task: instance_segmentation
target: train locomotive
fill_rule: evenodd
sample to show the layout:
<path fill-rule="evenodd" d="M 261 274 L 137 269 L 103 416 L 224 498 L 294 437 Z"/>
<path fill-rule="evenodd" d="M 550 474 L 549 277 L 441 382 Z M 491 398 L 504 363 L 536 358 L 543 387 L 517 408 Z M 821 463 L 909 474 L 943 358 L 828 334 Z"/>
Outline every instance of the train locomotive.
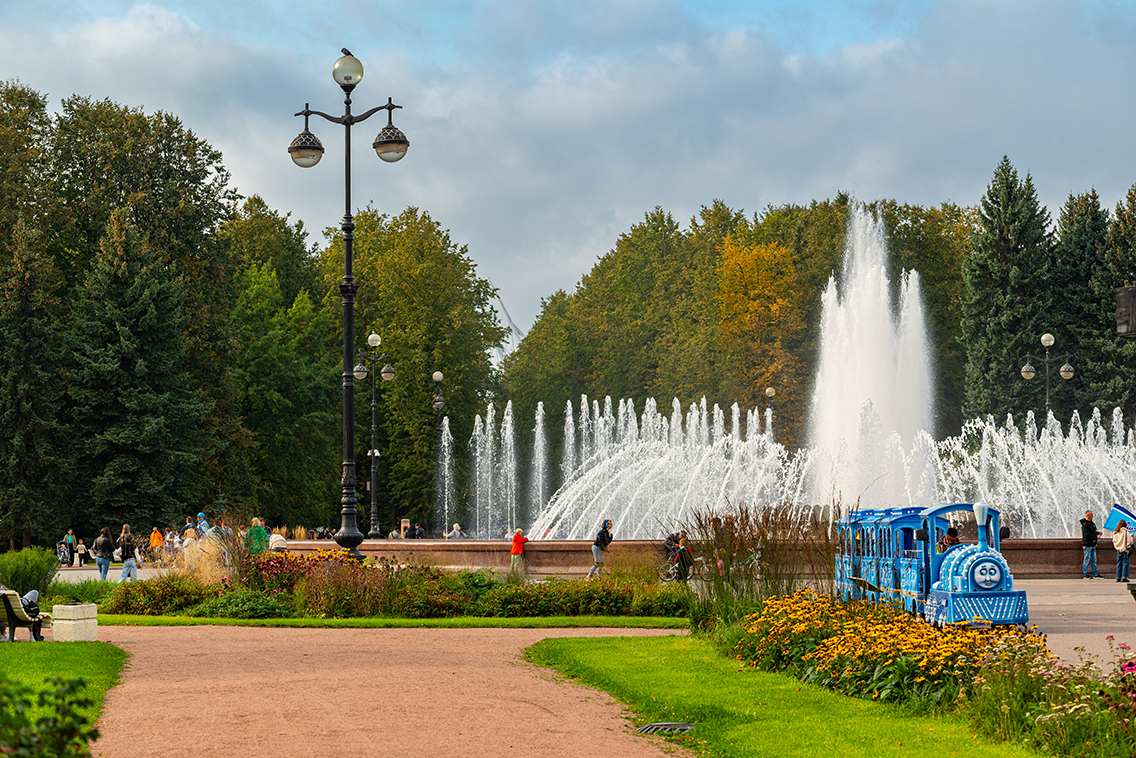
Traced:
<path fill-rule="evenodd" d="M 984 503 L 957 503 L 924 508 L 918 507 L 857 510 L 837 521 L 837 551 L 835 561 L 836 592 L 840 598 L 899 604 L 937 626 L 958 622 L 1003 625 L 1028 623 L 1028 608 L 1025 591 L 1014 590 L 1012 574 L 999 549 L 1001 540 L 1009 536 L 1008 528 L 1000 526 L 1000 512 Z M 978 544 L 945 544 L 950 514 L 972 510 L 978 529 Z"/>

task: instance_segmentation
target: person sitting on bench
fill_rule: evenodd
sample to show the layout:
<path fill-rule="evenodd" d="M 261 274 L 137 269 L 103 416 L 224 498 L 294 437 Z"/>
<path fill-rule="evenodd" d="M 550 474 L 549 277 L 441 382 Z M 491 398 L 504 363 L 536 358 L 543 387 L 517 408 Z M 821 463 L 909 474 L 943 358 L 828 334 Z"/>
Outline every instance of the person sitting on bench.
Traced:
<path fill-rule="evenodd" d="M 31 590 L 20 599 L 23 610 L 28 617 L 33 619 L 40 615 L 38 604 L 38 600 L 39 594 L 37 590 Z M 40 625 L 37 621 L 31 628 L 31 639 L 41 642 L 44 638 L 40 633 Z M 6 619 L 0 621 L 0 638 L 5 638 L 9 635 L 6 626 Z M 0 591 L 11 591 L 11 590 L 0 583 Z M 14 628 L 12 638 L 14 641 Z"/>

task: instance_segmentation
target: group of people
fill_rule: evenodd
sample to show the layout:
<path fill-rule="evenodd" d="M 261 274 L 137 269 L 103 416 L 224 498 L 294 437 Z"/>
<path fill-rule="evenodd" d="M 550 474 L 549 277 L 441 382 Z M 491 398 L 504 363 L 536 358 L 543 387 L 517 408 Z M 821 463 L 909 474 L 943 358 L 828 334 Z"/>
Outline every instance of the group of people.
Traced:
<path fill-rule="evenodd" d="M 1083 557 L 1082 570 L 1083 579 L 1102 578 L 1097 569 L 1096 552 L 1101 531 L 1094 522 L 1094 513 L 1086 510 L 1085 517 L 1081 519 Z M 1131 558 L 1134 550 L 1134 539 L 1126 520 L 1121 519 L 1112 533 L 1112 542 L 1116 552 L 1116 582 L 1128 582 Z"/>

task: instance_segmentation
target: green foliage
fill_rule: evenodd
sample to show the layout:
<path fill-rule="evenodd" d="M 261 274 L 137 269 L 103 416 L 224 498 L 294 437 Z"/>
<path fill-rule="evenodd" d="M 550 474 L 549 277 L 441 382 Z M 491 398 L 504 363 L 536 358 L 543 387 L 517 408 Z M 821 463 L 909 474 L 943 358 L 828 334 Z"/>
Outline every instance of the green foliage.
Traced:
<path fill-rule="evenodd" d="M 294 617 L 291 598 L 280 592 L 270 592 L 245 589 L 238 589 L 200 603 L 186 610 L 185 615 L 193 617 L 250 619 L 273 618 L 289 618 Z"/>
<path fill-rule="evenodd" d="M 251 267 L 242 277 L 242 291 L 234 315 L 242 344 L 232 371 L 235 384 L 240 388 L 239 410 L 244 423 L 253 436 L 253 444 L 246 453 L 246 492 L 251 506 L 271 523 L 324 523 L 332 518 L 339 488 L 339 438 L 337 390 L 341 380 L 324 344 L 331 331 L 327 312 L 314 309 L 306 291 L 301 291 L 288 308 L 281 308 L 282 295 L 274 270 L 267 264 Z"/>
<path fill-rule="evenodd" d="M 111 614 L 160 615 L 175 614 L 221 594 L 221 587 L 214 585 L 204 585 L 190 575 L 177 572 L 169 572 L 154 578 L 141 581 L 116 583 L 109 597 L 100 606 L 100 611 Z"/>
<path fill-rule="evenodd" d="M 54 272 L 47 257 L 36 251 L 35 238 L 21 221 L 17 221 L 13 237 L 15 242 L 9 275 L 0 282 L 0 538 L 12 548 L 30 545 L 33 538 L 46 541 L 62 531 L 70 507 L 43 483 L 54 479 L 67 464 L 60 451 L 67 449 L 65 427 L 59 417 L 61 391 L 58 379 L 59 340 L 53 313 L 59 305 L 53 294 Z"/>
<path fill-rule="evenodd" d="M 100 604 L 113 592 L 116 585 L 112 583 L 95 579 L 87 579 L 79 582 L 55 580 L 50 583 L 45 592 L 40 596 L 50 599 L 44 606 L 48 607 L 52 604 L 74 602 Z"/>
<path fill-rule="evenodd" d="M 962 335 L 967 357 L 964 414 L 969 417 L 991 414 L 1000 420 L 1008 413 L 1021 414 L 1044 407 L 1045 382 L 1022 381 L 1017 373 L 1029 353 L 1038 354 L 1041 334 L 1057 331 L 1052 314 L 1053 296 L 1050 288 L 1052 239 L 1048 230 L 1049 214 L 1040 204 L 1030 176 L 1021 181 L 1007 157 L 1003 157 L 981 202 L 978 227 L 970 250 L 963 260 L 963 275 L 966 289 L 962 304 Z"/>
<path fill-rule="evenodd" d="M 92 706 L 92 700 L 79 695 L 86 685 L 82 679 L 68 680 L 54 676 L 46 681 L 49 686 L 35 694 L 30 689 L 14 684 L 0 674 L 0 753 L 19 756 L 51 758 L 69 756 L 90 756 L 89 742 L 99 736 L 98 730 L 81 710 Z M 30 713 L 36 706 L 47 714 L 33 720 Z"/>
<path fill-rule="evenodd" d="M 371 329 L 382 337 L 381 352 L 388 353 L 399 376 L 392 382 L 377 382 L 379 436 L 378 497 L 381 523 L 389 524 L 405 516 L 429 526 L 434 523 L 435 415 L 431 405 L 435 388 L 430 378 L 435 369 L 445 372 L 444 392 L 454 448 L 458 492 L 463 490 L 466 473 L 466 452 L 476 414 L 482 411 L 484 394 L 492 385 L 492 372 L 487 351 L 505 337 L 491 302 L 497 291 L 476 274 L 475 264 L 466 247 L 457 245 L 429 214 L 412 207 L 393 218 L 368 208 L 354 216 L 354 275 L 359 285 L 355 314 L 357 349 L 363 346 Z M 341 305 L 337 286 L 343 275 L 343 248 L 338 229 L 327 229 L 328 246 L 320 255 L 326 295 L 323 305 L 338 322 Z M 371 381 L 356 385 L 356 450 L 366 451 L 370 446 Z M 328 334 L 327 351 L 342 356 L 341 335 L 337 330 Z"/>
<path fill-rule="evenodd" d="M 20 220 L 33 227 L 41 227 L 49 206 L 47 192 L 47 171 L 48 149 L 52 131 L 51 117 L 48 113 L 46 97 L 14 80 L 0 81 L 0 260 L 6 262 L 12 249 L 13 232 Z"/>
<path fill-rule="evenodd" d="M 220 225 L 219 238 L 229 244 L 233 254 L 249 269 L 268 266 L 275 271 L 279 279 L 282 298 L 281 305 L 285 308 L 289 307 L 301 292 L 308 292 L 311 296 L 319 298 L 322 287 L 319 277 L 318 260 L 306 246 L 307 233 L 301 221 L 293 225 L 288 222 L 289 214 L 282 215 L 270 209 L 260 195 L 253 195 L 242 204 L 233 216 Z"/>
<path fill-rule="evenodd" d="M 32 590 L 38 590 L 40 597 L 49 598 L 47 591 L 58 571 L 60 565 L 56 555 L 52 550 L 36 547 L 32 547 L 0 554 L 0 583 L 13 590 L 22 596 Z"/>
<path fill-rule="evenodd" d="M 133 524 L 138 532 L 154 524 L 174 523 L 197 502 L 194 471 L 208 452 L 208 441 L 201 426 L 208 411 L 185 368 L 187 351 L 183 288 L 172 271 L 127 221 L 125 212 L 115 212 L 108 223 L 102 249 L 79 294 L 67 340 L 70 359 L 67 372 L 72 434 L 84 441 L 84 454 L 77 462 L 79 477 L 84 483 L 77 500 L 90 528 L 104 522 Z"/>

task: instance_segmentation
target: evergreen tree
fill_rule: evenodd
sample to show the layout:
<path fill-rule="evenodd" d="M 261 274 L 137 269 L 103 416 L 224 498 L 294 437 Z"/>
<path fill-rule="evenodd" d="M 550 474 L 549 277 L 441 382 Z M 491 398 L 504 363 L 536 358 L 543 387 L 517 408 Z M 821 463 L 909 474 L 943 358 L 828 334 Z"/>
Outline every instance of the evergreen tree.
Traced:
<path fill-rule="evenodd" d="M 1117 205 L 1108 230 L 1103 259 L 1093 270 L 1090 284 L 1095 302 L 1095 312 L 1100 328 L 1099 335 L 1090 342 L 1086 370 L 1089 376 L 1089 395 L 1107 416 L 1110 410 L 1117 407 L 1122 409 L 1126 423 L 1130 425 L 1136 414 L 1136 379 L 1133 375 L 1133 367 L 1136 363 L 1136 339 L 1117 337 L 1115 329 L 1115 289 L 1126 286 L 1136 286 L 1136 184 Z"/>
<path fill-rule="evenodd" d="M 965 289 L 962 305 L 961 337 L 966 351 L 966 384 L 963 413 L 969 417 L 991 414 L 1000 420 L 1008 413 L 1024 415 L 1027 410 L 1044 413 L 1045 391 L 1044 380 L 1023 381 L 1018 372 L 1028 352 L 1037 355 L 1042 349 L 1039 342 L 1042 333 L 1055 331 L 1049 282 L 1050 239 L 1048 213 L 1040 204 L 1029 174 L 1022 181 L 1006 156 L 996 170 L 980 205 L 978 227 L 962 266 Z"/>
<path fill-rule="evenodd" d="M 51 292 L 55 278 L 49 259 L 35 251 L 33 237 L 20 220 L 13 231 L 14 248 L 10 275 L 0 285 L 0 458 L 0 536 L 11 548 L 29 546 L 32 540 L 49 541 L 59 537 L 70 514 L 65 499 L 60 497 L 59 476 L 65 468 L 61 451 L 66 450 L 64 428 L 57 417 L 61 387 L 55 364 L 59 353 L 52 310 L 58 305 Z"/>
<path fill-rule="evenodd" d="M 36 228 L 46 228 L 43 223 L 44 213 L 49 204 L 46 188 L 46 166 L 51 129 L 51 120 L 47 110 L 45 97 L 16 81 L 0 81 L 0 260 L 5 260 L 14 249 L 9 244 L 15 240 L 13 232 L 19 218 Z"/>
<path fill-rule="evenodd" d="M 188 369 L 183 283 L 160 254 L 153 250 L 126 220 L 126 210 L 112 212 L 98 255 L 79 292 L 67 338 L 69 361 L 67 390 L 73 437 L 81 443 L 82 453 L 77 462 L 79 491 L 76 499 L 87 529 L 129 523 L 140 533 L 152 526 L 175 523 L 206 505 L 194 483 L 209 440 L 201 428 L 209 410 L 193 387 Z"/>
<path fill-rule="evenodd" d="M 338 364 L 324 346 L 329 319 L 326 312 L 314 309 L 305 290 L 297 294 L 290 309 L 281 309 L 282 296 L 273 268 L 267 263 L 244 274 L 244 289 L 235 313 L 242 345 L 235 370 L 241 391 L 241 416 L 254 437 L 249 451 L 246 476 L 248 507 L 274 524 L 329 524 L 335 515 L 339 489 L 339 415 L 337 405 L 339 383 Z"/>
<path fill-rule="evenodd" d="M 1069 353 L 1075 372 L 1071 380 L 1057 379 L 1052 391 L 1052 407 L 1057 418 L 1067 423 L 1075 409 L 1080 411 L 1082 418 L 1087 418 L 1097 401 L 1091 388 L 1095 375 L 1103 368 L 1093 356 L 1100 339 L 1115 331 L 1114 314 L 1104 310 L 1092 284 L 1096 269 L 1104 263 L 1109 224 L 1108 212 L 1102 208 L 1095 189 L 1090 192 L 1068 198 L 1058 219 L 1057 241 L 1053 248 L 1050 282 L 1052 288 L 1055 344 L 1053 352 L 1057 354 Z M 1050 367 L 1057 370 L 1060 363 Z"/>

